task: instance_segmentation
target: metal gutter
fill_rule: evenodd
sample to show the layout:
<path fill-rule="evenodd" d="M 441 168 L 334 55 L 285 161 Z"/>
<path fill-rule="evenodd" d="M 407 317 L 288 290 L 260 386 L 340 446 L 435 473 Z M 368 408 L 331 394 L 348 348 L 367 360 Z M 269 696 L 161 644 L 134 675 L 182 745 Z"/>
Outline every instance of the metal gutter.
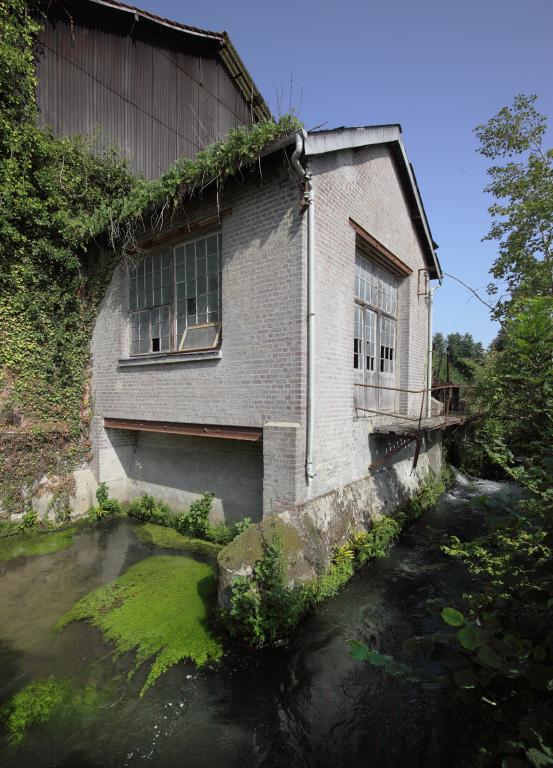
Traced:
<path fill-rule="evenodd" d="M 292 165 L 305 189 L 304 194 L 304 203 L 308 208 L 307 257 L 307 387 L 306 420 L 306 478 L 308 486 L 315 475 L 313 457 L 314 442 L 315 406 L 315 262 L 315 216 L 314 189 L 311 175 L 308 170 L 300 165 L 299 159 L 304 151 L 307 134 L 303 131 L 295 134 L 296 147 L 291 158 Z"/>

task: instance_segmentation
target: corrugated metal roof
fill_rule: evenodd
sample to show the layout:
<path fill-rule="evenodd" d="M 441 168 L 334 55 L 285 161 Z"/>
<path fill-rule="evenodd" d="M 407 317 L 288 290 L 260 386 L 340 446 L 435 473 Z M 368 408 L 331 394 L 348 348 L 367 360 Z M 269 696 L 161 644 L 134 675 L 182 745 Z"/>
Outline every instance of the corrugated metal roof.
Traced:
<path fill-rule="evenodd" d="M 250 104 L 257 119 L 267 119 L 271 117 L 271 113 L 261 94 L 230 39 L 229 35 L 224 31 L 218 32 L 202 29 L 165 18 L 131 5 L 113 0 L 84 0 L 88 2 L 107 7 L 121 12 L 132 13 L 137 19 L 142 18 L 163 27 L 188 35 L 209 39 L 219 43 L 219 56 L 240 90 L 245 100 Z"/>
<path fill-rule="evenodd" d="M 192 34 L 219 40 L 223 42 L 224 32 L 217 32 L 206 30 L 191 26 L 159 16 L 148 11 L 140 9 L 134 6 L 114 0 L 87 0 L 90 2 L 114 8 L 125 12 L 129 12 L 154 22 L 170 28 Z"/>

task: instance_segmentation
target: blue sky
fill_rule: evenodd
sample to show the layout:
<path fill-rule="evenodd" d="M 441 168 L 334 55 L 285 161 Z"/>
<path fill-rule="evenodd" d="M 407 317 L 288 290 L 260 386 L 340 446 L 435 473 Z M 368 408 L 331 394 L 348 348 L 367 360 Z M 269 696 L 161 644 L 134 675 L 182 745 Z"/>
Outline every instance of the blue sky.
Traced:
<path fill-rule="evenodd" d="M 270 2 L 247 0 L 183 3 L 172 0 L 133 0 L 138 6 L 191 25 L 228 32 L 251 74 L 275 113 L 277 106 L 276 93 L 284 92 L 284 111 L 290 102 L 297 108 L 301 104 L 300 117 L 308 129 L 325 122 L 326 127 L 401 122 L 404 141 L 415 170 L 444 271 L 457 276 L 474 287 L 485 289 L 496 246 L 480 242 L 488 229 L 487 199 L 482 190 L 486 183 L 486 160 L 476 153 L 477 142 L 472 132 L 475 125 L 488 119 L 519 92 L 539 94 L 538 108 L 553 120 L 553 42 L 553 0 L 467 0 L 453 3 L 442 0 L 388 0 L 384 3 L 355 0 L 338 1 Z M 446 279 L 436 295 L 435 330 L 469 332 L 487 345 L 498 329 L 490 322 L 487 310 L 451 279 Z"/>

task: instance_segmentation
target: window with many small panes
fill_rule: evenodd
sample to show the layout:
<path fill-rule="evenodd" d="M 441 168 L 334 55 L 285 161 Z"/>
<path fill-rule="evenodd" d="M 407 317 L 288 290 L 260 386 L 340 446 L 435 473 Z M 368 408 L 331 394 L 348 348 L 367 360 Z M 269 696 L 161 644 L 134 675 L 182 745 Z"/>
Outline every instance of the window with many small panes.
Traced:
<path fill-rule="evenodd" d="M 216 233 L 186 241 L 153 254 L 148 254 L 129 268 L 129 304 L 130 356 L 176 351 L 198 350 L 199 344 L 205 344 L 207 349 L 213 348 L 219 344 L 221 336 L 221 233 Z M 191 328 L 196 329 L 193 336 Z"/>
<path fill-rule="evenodd" d="M 395 370 L 396 328 L 396 319 L 398 303 L 398 279 L 357 252 L 355 271 L 355 314 L 354 337 L 354 368 L 369 373 L 393 374 Z"/>

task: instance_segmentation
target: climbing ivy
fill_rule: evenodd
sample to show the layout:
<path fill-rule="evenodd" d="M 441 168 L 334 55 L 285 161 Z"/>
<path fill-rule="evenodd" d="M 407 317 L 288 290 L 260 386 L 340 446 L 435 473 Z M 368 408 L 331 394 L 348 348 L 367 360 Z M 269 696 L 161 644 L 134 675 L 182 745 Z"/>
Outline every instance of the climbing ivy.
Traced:
<path fill-rule="evenodd" d="M 35 96 L 36 86 L 35 53 L 44 10 L 42 0 L 7 0 L 0 5 L 0 513 L 24 511 L 37 480 L 44 474 L 62 476 L 87 456 L 90 407 L 87 383 L 90 344 L 96 313 L 118 259 L 133 248 L 139 229 L 158 227 L 191 196 L 212 183 L 220 190 L 225 178 L 256 158 L 265 145 L 300 126 L 294 118 L 285 115 L 278 123 L 270 121 L 232 131 L 226 141 L 219 142 L 199 153 L 196 160 L 181 159 L 159 180 L 149 181 L 132 177 L 125 162 L 114 149 L 104 148 L 98 137 L 59 138 L 39 126 Z M 106 248 L 106 232 L 113 249 Z"/>
<path fill-rule="evenodd" d="M 40 0 L 10 0 L 0 5 L 0 419 L 2 426 L 0 449 L 0 504 L 5 511 L 20 511 L 25 507 L 31 485 L 44 473 L 62 474 L 86 453 L 86 415 L 83 400 L 89 354 L 89 343 L 96 310 L 116 259 L 94 258 L 95 248 L 87 247 L 80 223 L 102 204 L 128 193 L 135 184 L 124 163 L 112 150 L 101 150 L 92 138 L 59 139 L 38 125 L 35 97 L 36 79 L 34 55 L 42 18 Z"/>
<path fill-rule="evenodd" d="M 285 114 L 277 121 L 265 120 L 248 127 L 240 127 L 230 130 L 225 139 L 213 143 L 197 153 L 196 158 L 181 157 L 158 180 L 139 180 L 129 194 L 112 202 L 105 200 L 88 219 L 83 219 L 84 233 L 90 237 L 105 231 L 109 233 L 110 243 L 124 254 L 133 254 L 137 246 L 136 237 L 147 227 L 154 231 L 159 230 L 179 209 L 184 213 L 185 202 L 207 189 L 216 188 L 218 201 L 227 177 L 251 171 L 265 147 L 300 129 L 302 125 L 294 115 Z"/>

